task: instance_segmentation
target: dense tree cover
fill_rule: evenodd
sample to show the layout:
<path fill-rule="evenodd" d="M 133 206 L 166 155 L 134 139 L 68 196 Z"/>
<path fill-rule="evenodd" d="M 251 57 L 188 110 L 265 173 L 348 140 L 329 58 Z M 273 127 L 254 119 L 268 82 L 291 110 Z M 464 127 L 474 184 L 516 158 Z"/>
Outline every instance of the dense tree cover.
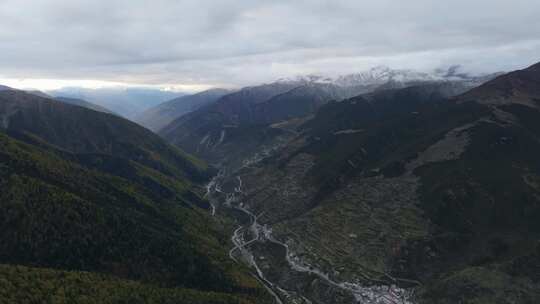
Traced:
<path fill-rule="evenodd" d="M 193 180 L 200 180 L 208 176 L 207 167 L 205 163 L 190 155 L 166 143 L 150 131 L 127 120 L 111 114 L 103 113 L 37 96 L 20 91 L 2 91 L 0 95 L 0 114 L 5 116 L 6 131 L 13 136 L 34 144 L 47 143 L 71 152 L 80 154 L 93 153 L 110 155 L 136 162 L 159 171 L 165 174 L 179 178 L 187 178 Z"/>
<path fill-rule="evenodd" d="M 211 217 L 205 209 L 208 205 L 201 196 L 202 190 L 200 184 L 210 173 L 206 164 L 167 144 L 147 130 L 115 116 L 19 93 L 0 95 L 0 112 L 7 122 L 0 131 L 0 249 L 0 263 L 4 264 L 98 273 L 138 282 L 156 288 L 187 288 L 223 293 L 265 297 L 264 290 L 244 269 L 240 268 L 228 258 L 226 249 L 229 241 L 225 234 L 228 228 Z M 94 277 L 87 285 L 97 284 L 100 278 Z M 0 284 L 17 280 L 16 276 Z M 34 295 L 33 291 L 24 294 Z"/>
<path fill-rule="evenodd" d="M 177 304 L 181 303 L 192 304 L 242 304 L 257 303 L 256 299 L 246 296 L 237 296 L 221 293 L 202 291 L 180 288 L 161 288 L 134 281 L 120 279 L 105 275 L 86 272 L 65 271 L 43 268 L 35 268 L 6 265 L 0 265 L 0 303 L 26 304 L 35 303 L 60 304 L 68 303 L 89 304 L 116 304 L 123 303 L 136 304 L 140 303 L 151 304 Z"/>
<path fill-rule="evenodd" d="M 158 195 L 142 185 L 130 180 L 115 176 L 62 159 L 58 155 L 20 142 L 0 133 L 0 159 L 2 164 L 0 172 L 0 203 L 2 210 L 0 214 L 0 260 L 4 263 L 106 272 L 123 277 L 142 280 L 166 286 L 183 286 L 210 290 L 231 291 L 244 288 L 236 284 L 240 280 L 250 280 L 238 278 L 233 266 L 224 253 L 227 240 L 203 211 L 182 200 L 182 191 L 186 187 L 155 172 L 133 166 L 129 168 L 139 174 L 142 181 L 149 180 L 173 195 Z"/>

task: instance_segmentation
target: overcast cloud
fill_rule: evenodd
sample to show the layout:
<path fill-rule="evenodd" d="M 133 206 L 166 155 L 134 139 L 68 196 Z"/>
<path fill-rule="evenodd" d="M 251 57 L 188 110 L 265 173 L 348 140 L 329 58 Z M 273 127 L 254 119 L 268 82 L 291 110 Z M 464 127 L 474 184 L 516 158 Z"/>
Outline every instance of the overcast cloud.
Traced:
<path fill-rule="evenodd" d="M 282 0 L 240 0 L 236 1 L 216 0 L 107 0 L 0 0 L 0 78 L 17 79 L 35 78 L 73 80 L 93 80 L 152 85 L 236 86 L 268 81 L 281 77 L 315 73 L 329 76 L 363 70 L 376 65 L 427 70 L 457 64 L 472 72 L 489 72 L 520 68 L 540 60 L 540 0 L 455 0 L 449 1 L 427 0 L 379 0 L 375 1 L 353 0 Z"/>

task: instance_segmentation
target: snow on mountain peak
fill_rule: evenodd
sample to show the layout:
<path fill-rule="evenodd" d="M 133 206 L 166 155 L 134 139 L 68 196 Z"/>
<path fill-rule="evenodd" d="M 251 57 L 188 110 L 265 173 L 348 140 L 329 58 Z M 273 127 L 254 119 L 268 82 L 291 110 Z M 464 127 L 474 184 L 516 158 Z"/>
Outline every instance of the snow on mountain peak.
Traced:
<path fill-rule="evenodd" d="M 393 69 L 382 65 L 376 66 L 368 70 L 356 73 L 338 76 L 334 78 L 318 75 L 307 75 L 280 79 L 276 82 L 283 83 L 296 83 L 300 85 L 317 84 L 330 84 L 345 87 L 365 86 L 382 85 L 388 83 L 399 83 L 403 84 L 417 82 L 446 81 L 464 81 L 477 82 L 491 75 L 484 75 L 474 76 L 461 71 L 462 67 L 458 65 L 451 66 L 446 69 L 438 69 L 431 72 L 423 72 L 407 69 Z"/>
<path fill-rule="evenodd" d="M 310 75 L 300 75 L 295 77 L 285 78 L 278 79 L 276 82 L 283 83 L 297 83 L 302 84 L 323 83 L 333 83 L 334 81 L 332 78 L 320 75 L 308 74 Z"/>
<path fill-rule="evenodd" d="M 419 72 L 411 70 L 402 70 L 394 69 L 384 66 L 376 66 L 367 71 L 351 74 L 340 76 L 336 78 L 335 82 L 337 85 L 344 86 L 371 85 L 380 85 L 389 82 L 431 81 L 442 80 L 438 76 L 427 73 Z"/>

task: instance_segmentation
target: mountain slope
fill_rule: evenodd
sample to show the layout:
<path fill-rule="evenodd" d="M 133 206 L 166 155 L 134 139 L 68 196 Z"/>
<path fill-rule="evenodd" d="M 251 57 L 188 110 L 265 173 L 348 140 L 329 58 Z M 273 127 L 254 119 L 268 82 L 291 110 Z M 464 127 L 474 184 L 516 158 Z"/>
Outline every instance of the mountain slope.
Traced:
<path fill-rule="evenodd" d="M 298 81 L 283 81 L 279 84 L 297 85 L 291 89 L 265 100 L 261 99 L 254 103 L 243 101 L 243 96 L 232 94 L 223 99 L 218 100 L 213 107 L 207 107 L 178 119 L 163 129 L 159 134 L 172 143 L 211 162 L 226 165 L 238 166 L 240 160 L 250 157 L 257 157 L 257 151 L 265 150 L 295 135 L 291 128 L 312 115 L 322 106 L 331 101 L 338 101 L 361 94 L 382 90 L 388 83 L 382 86 L 362 85 L 343 87 L 323 82 L 310 82 L 306 80 Z M 449 81 L 445 82 L 420 82 L 416 86 L 431 87 L 441 96 L 453 96 L 464 92 L 470 88 L 470 84 L 459 81 Z M 413 84 L 401 83 L 407 86 Z"/>
<path fill-rule="evenodd" d="M 6 91 L 0 93 L 0 116 L 3 128 L 14 136 L 23 137 L 28 133 L 37 136 L 48 143 L 75 153 L 94 153 L 109 154 L 119 157 L 123 157 L 162 171 L 173 176 L 188 176 L 195 177 L 200 175 L 204 167 L 185 153 L 163 142 L 160 138 L 149 131 L 131 122 L 111 114 L 92 112 L 84 108 L 67 104 L 61 102 L 43 98 L 17 91 Z"/>
<path fill-rule="evenodd" d="M 57 97 L 53 99 L 66 103 L 83 107 L 89 109 L 105 113 L 114 114 L 109 110 L 103 107 L 89 102 L 84 100 L 72 98 L 64 97 Z"/>
<path fill-rule="evenodd" d="M 283 133 L 279 130 L 267 128 L 264 124 L 254 123 L 255 113 L 254 108 L 258 105 L 262 104 L 273 97 L 286 92 L 299 86 L 298 82 L 277 83 L 245 88 L 239 91 L 224 96 L 215 102 L 183 116 L 175 120 L 160 131 L 159 134 L 168 141 L 191 153 L 194 153 L 213 163 L 235 161 L 241 158 L 238 154 L 244 156 L 249 155 L 266 144 L 271 144 Z M 234 160 L 229 159 L 227 155 L 234 155 Z"/>
<path fill-rule="evenodd" d="M 283 80 L 270 84 L 246 88 L 236 93 L 227 95 L 220 99 L 214 104 L 179 118 L 171 123 L 160 131 L 160 135 L 172 143 L 211 162 L 234 167 L 242 165 L 242 160 L 252 157 L 256 158 L 269 147 L 285 141 L 295 133 L 291 131 L 291 126 L 297 125 L 301 121 L 312 114 L 322 105 L 332 100 L 338 100 L 372 90 L 372 87 L 361 86 L 345 88 L 322 82 L 313 82 L 319 79 L 310 79 Z"/>
<path fill-rule="evenodd" d="M 269 158 L 238 173 L 242 183 L 242 207 L 260 215 L 257 220 L 271 231 L 273 238 L 287 244 L 290 256 L 309 269 L 316 269 L 338 282 L 373 284 L 396 284 L 417 290 L 416 303 L 511 303 L 534 303 L 540 301 L 540 246 L 540 187 L 540 163 L 537 156 L 540 151 L 540 114 L 538 100 L 540 69 L 535 65 L 527 69 L 506 74 L 462 95 L 448 99 L 435 90 L 418 87 L 378 92 L 322 106 L 315 116 L 299 129 L 303 132 Z M 287 282 L 287 274 L 273 274 L 274 282 Z M 281 288 L 296 288 L 284 284 Z"/>
<path fill-rule="evenodd" d="M 56 98 L 41 91 L 37 90 L 30 90 L 24 91 L 22 91 L 32 95 L 50 99 L 53 99 L 67 103 L 80 106 L 97 111 L 108 113 L 112 113 L 112 112 L 103 107 L 97 105 L 84 100 L 72 98 L 64 97 L 58 97 Z M 0 85 L 0 91 L 20 91 L 15 89 L 5 86 Z"/>
<path fill-rule="evenodd" d="M 299 118 L 307 116 L 315 112 L 321 106 L 331 100 L 340 100 L 345 97 L 345 93 L 337 86 L 329 84 L 319 84 L 309 83 L 273 97 L 265 102 L 255 105 L 253 117 L 250 123 L 257 124 L 272 124 L 295 118 Z"/>
<path fill-rule="evenodd" d="M 131 119 L 148 109 L 168 100 L 184 95 L 183 93 L 176 92 L 159 89 L 147 88 L 132 88 L 114 87 L 94 88 L 94 89 L 78 87 L 68 87 L 46 92 L 54 97 L 60 96 L 85 100 L 108 109 L 120 115 Z"/>
<path fill-rule="evenodd" d="M 27 90 L 24 92 L 26 92 L 30 94 L 46 98 L 49 98 L 53 99 L 53 97 L 41 91 L 37 90 Z"/>
<path fill-rule="evenodd" d="M 240 303 L 244 304 L 251 303 L 248 299 L 243 299 L 229 294 L 204 291 L 182 288 L 164 288 L 141 283 L 136 281 L 124 280 L 105 275 L 87 272 L 61 271 L 52 269 L 34 268 L 19 266 L 12 266 L 0 265 L 0 280 L 3 284 L 2 289 L 3 293 L 0 297 L 3 303 L 64 303 L 73 301 L 77 303 L 105 303 L 109 304 L 122 303 L 150 303 L 154 304 L 169 303 L 218 304 L 235 304 Z"/>
<path fill-rule="evenodd" d="M 41 91 L 35 90 L 30 90 L 26 91 L 21 91 L 33 95 L 49 99 L 53 99 L 67 103 L 82 107 L 92 110 L 107 113 L 112 113 L 112 112 L 103 107 L 97 105 L 92 103 L 85 100 L 60 96 L 55 98 Z M 4 86 L 0 86 L 0 91 L 20 91 L 9 87 Z"/>
<path fill-rule="evenodd" d="M 489 82 L 472 90 L 460 98 L 460 102 L 465 102 L 471 100 L 487 105 L 520 104 L 536 108 L 540 99 L 540 82 L 537 76 L 539 68 L 537 64 L 524 70 L 515 71 L 505 75 L 500 76 Z"/>
<path fill-rule="evenodd" d="M 229 93 L 229 91 L 224 89 L 213 89 L 205 91 L 192 95 L 182 96 L 158 105 L 143 112 L 135 117 L 134 121 L 156 132 L 164 127 L 174 120 L 185 114 L 193 111 L 206 105 L 214 102 L 221 97 Z"/>
<path fill-rule="evenodd" d="M 312 115 L 323 105 L 332 100 L 338 101 L 371 92 L 403 88 L 414 86 L 437 85 L 441 94 L 445 96 L 458 95 L 491 79 L 497 75 L 472 76 L 462 73 L 458 73 L 456 68 L 431 74 L 405 70 L 394 70 L 384 67 L 378 67 L 365 72 L 337 77 L 336 79 L 317 76 L 310 76 L 279 80 L 273 83 L 254 87 L 245 88 L 235 93 L 224 96 L 212 105 L 179 118 L 160 130 L 160 135 L 172 143 L 213 163 L 236 167 L 241 164 L 242 159 L 253 157 L 257 158 L 257 150 L 264 151 L 292 136 L 291 127 Z"/>
<path fill-rule="evenodd" d="M 166 288 L 161 291 L 174 302 L 190 296 L 201 303 L 214 297 L 217 303 L 243 301 L 248 303 L 265 298 L 258 284 L 242 269 L 234 265 L 226 255 L 227 239 L 223 232 L 230 228 L 225 224 L 212 220 L 208 214 L 208 203 L 201 198 L 202 189 L 197 181 L 203 181 L 208 175 L 206 165 L 181 151 L 168 145 L 149 131 L 121 118 L 21 92 L 1 92 L 0 97 L 0 114 L 3 123 L 0 132 L 0 182 L 1 228 L 0 263 L 8 265 L 1 272 L 8 278 L 0 284 L 29 280 L 14 265 L 21 265 L 40 268 L 24 270 L 41 276 L 43 284 L 53 284 L 56 273 L 63 277 L 66 270 L 75 273 L 67 275 L 80 276 L 80 271 L 105 274 L 123 290 L 131 290 L 140 283 L 139 297 L 156 298 L 154 288 Z M 82 289 L 95 288 L 105 291 L 100 279 L 91 277 L 72 281 L 71 297 L 84 297 Z M 195 290 L 222 292 L 211 297 Z M 104 302 L 110 300 L 108 295 L 102 294 L 97 298 Z M 194 291 L 172 289 L 178 287 L 194 289 Z M 50 292 L 43 288 L 43 296 Z M 52 273 L 41 268 L 51 268 Z"/>

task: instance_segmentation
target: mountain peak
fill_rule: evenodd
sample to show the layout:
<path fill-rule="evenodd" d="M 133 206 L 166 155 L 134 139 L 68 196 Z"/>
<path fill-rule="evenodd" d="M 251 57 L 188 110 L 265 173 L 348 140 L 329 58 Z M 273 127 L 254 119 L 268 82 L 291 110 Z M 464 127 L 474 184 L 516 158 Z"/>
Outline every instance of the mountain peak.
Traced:
<path fill-rule="evenodd" d="M 480 84 L 502 73 L 475 75 L 464 72 L 462 65 L 452 65 L 444 69 L 437 69 L 431 72 L 425 72 L 408 69 L 394 69 L 384 65 L 378 65 L 363 71 L 331 77 L 315 74 L 311 74 L 289 78 L 281 78 L 273 82 L 279 84 L 295 84 L 299 85 L 320 84 L 331 84 L 343 87 L 374 86 L 379 86 L 388 83 L 400 83 L 404 84 L 418 82 L 451 81 L 465 81 L 470 82 L 472 86 Z"/>
<path fill-rule="evenodd" d="M 377 66 L 365 71 L 336 77 L 335 84 L 342 86 L 374 85 L 378 85 L 392 81 L 398 82 L 421 81 L 430 81 L 439 80 L 440 77 L 426 73 L 402 69 L 392 69 L 386 66 Z"/>
<path fill-rule="evenodd" d="M 292 84 L 305 85 L 316 83 L 332 83 L 333 79 L 332 78 L 320 75 L 313 74 L 309 74 L 307 75 L 300 75 L 295 77 L 287 78 L 281 78 L 276 81 L 278 83 Z"/>
<path fill-rule="evenodd" d="M 540 71 L 540 62 L 537 63 L 533 65 L 528 68 L 527 69 L 527 70 L 532 71 Z"/>

